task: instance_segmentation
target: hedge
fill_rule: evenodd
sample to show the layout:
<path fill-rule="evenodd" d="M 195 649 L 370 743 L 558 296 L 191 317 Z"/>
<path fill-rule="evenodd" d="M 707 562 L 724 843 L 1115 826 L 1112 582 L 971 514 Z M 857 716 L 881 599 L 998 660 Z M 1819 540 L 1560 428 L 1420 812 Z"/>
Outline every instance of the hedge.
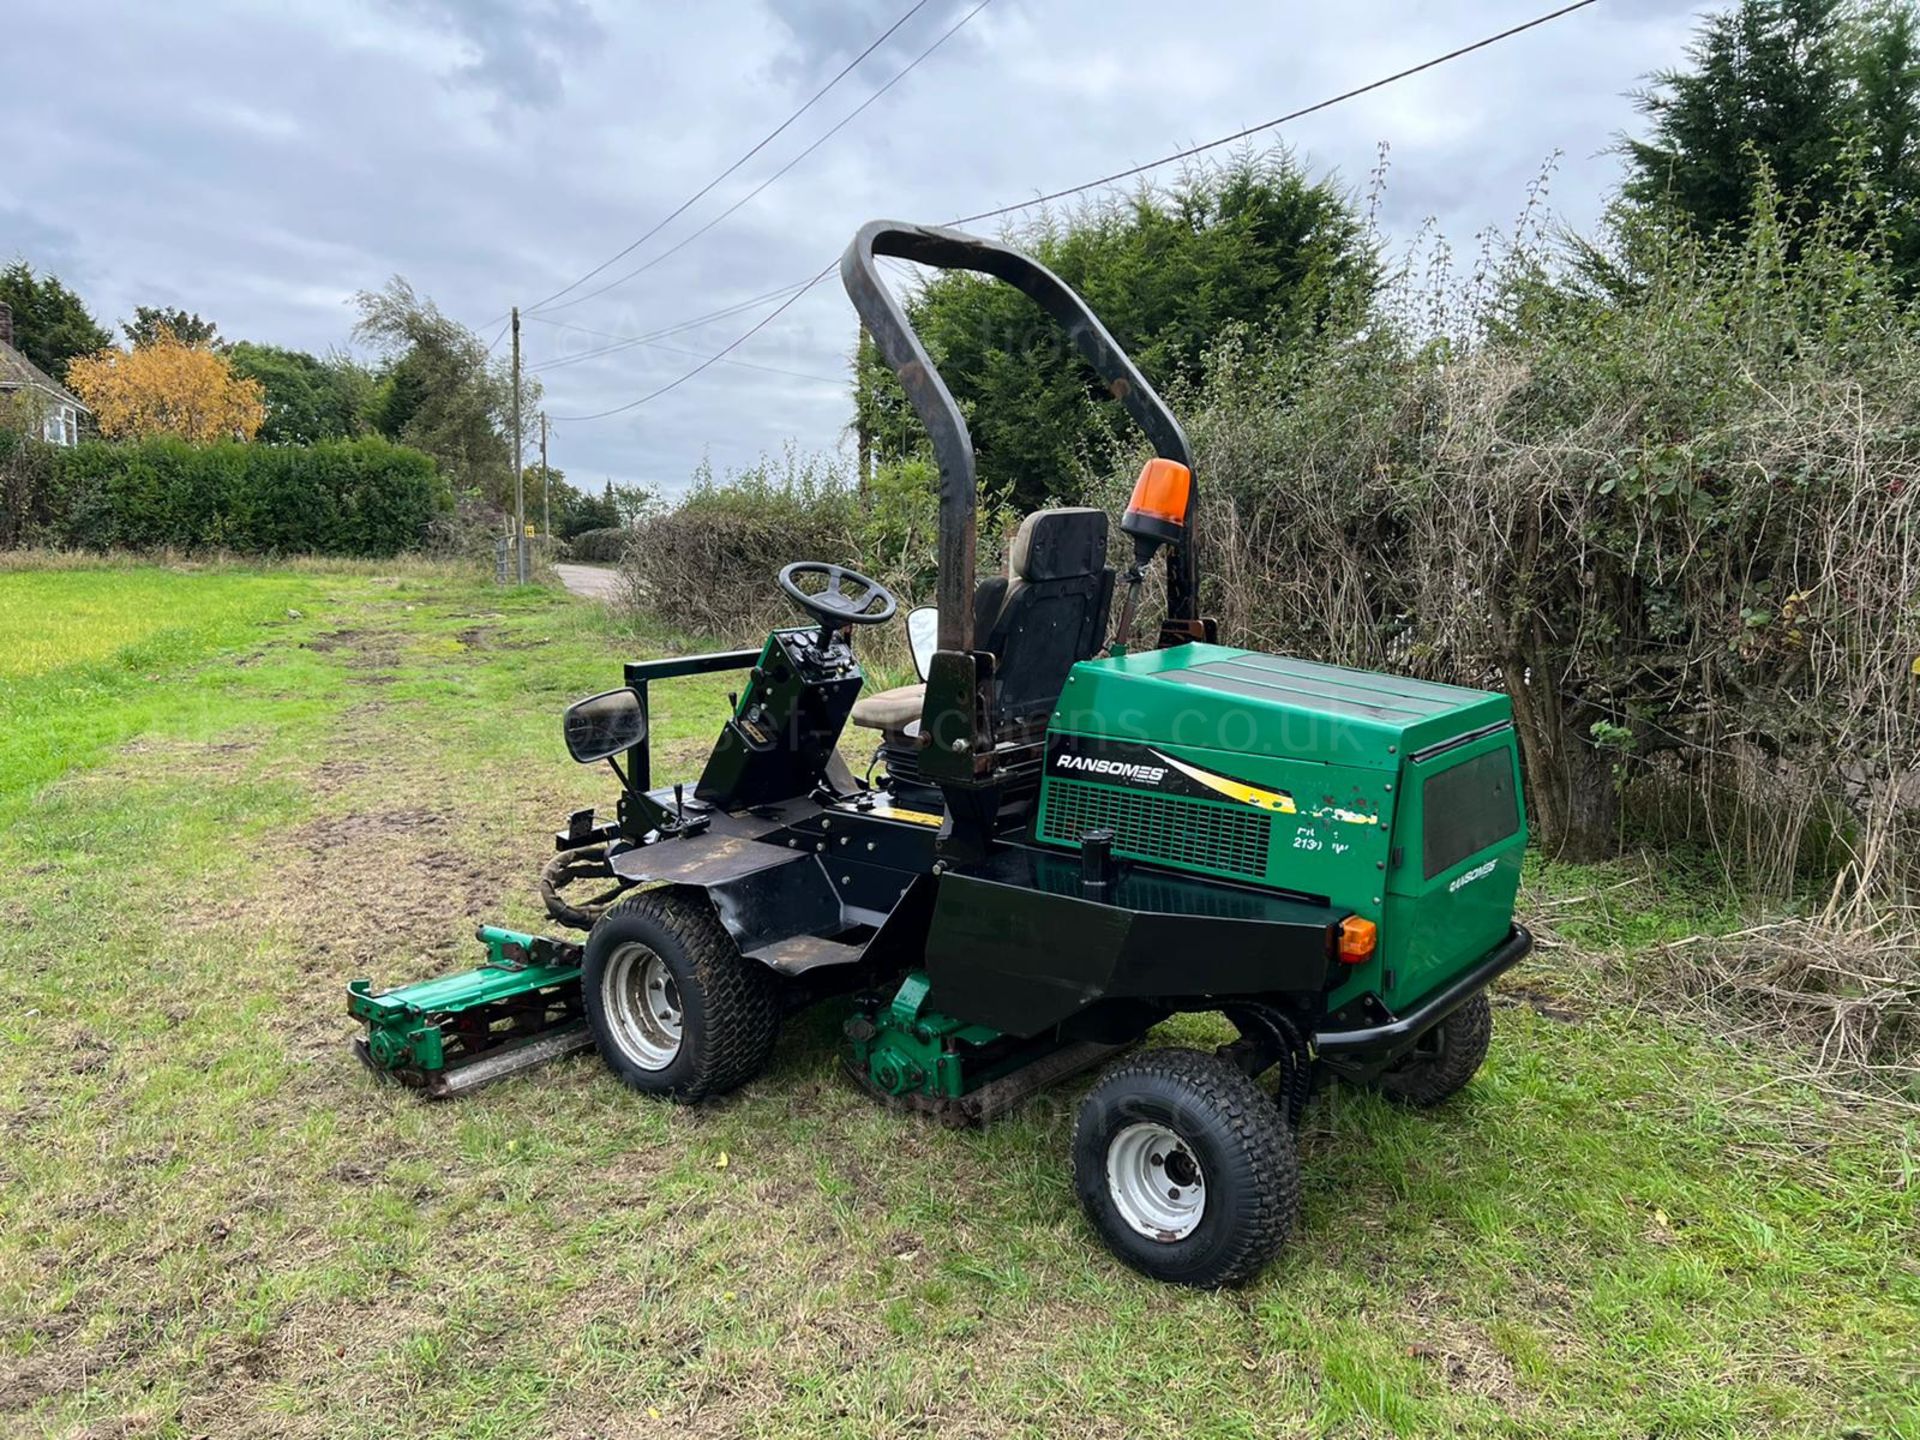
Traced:
<path fill-rule="evenodd" d="M 375 438 L 286 446 L 224 442 L 201 447 L 166 437 L 131 443 L 85 442 L 68 450 L 28 443 L 0 456 L 7 543 L 88 549 L 217 547 L 248 553 L 305 553 L 382 556 L 417 547 L 425 541 L 429 524 L 452 508 L 451 493 L 428 455 Z"/>
<path fill-rule="evenodd" d="M 621 526 L 586 530 L 571 537 L 568 542 L 570 559 L 585 563 L 614 564 L 623 560 L 635 541 L 637 531 L 630 527 Z"/>

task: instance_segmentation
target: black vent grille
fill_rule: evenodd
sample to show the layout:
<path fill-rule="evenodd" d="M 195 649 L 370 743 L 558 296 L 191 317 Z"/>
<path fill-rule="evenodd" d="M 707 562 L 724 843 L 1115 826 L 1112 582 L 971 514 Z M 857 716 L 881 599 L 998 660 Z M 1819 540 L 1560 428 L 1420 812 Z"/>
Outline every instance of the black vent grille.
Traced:
<path fill-rule="evenodd" d="M 1049 780 L 1041 838 L 1076 845 L 1089 830 L 1108 829 L 1114 833 L 1114 851 L 1137 858 L 1263 880 L 1268 869 L 1272 822 L 1267 814 L 1178 797 L 1129 793 L 1074 781 Z"/>

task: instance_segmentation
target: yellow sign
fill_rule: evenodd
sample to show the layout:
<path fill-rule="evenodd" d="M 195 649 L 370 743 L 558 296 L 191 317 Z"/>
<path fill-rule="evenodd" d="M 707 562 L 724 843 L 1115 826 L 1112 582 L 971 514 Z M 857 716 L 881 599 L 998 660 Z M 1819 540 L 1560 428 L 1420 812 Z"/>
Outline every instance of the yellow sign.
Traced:
<path fill-rule="evenodd" d="M 875 812 L 883 818 L 919 825 L 937 827 L 941 824 L 941 816 L 890 806 L 885 812 Z"/>

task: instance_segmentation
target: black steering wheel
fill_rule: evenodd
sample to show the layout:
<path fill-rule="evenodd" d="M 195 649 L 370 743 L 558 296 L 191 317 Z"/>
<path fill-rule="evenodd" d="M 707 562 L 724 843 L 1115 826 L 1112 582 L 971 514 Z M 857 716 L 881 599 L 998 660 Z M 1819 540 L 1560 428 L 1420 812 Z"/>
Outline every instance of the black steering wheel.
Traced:
<path fill-rule="evenodd" d="M 786 565 L 779 573 L 777 581 L 790 598 L 811 616 L 821 621 L 823 641 L 842 626 L 880 624 L 892 618 L 898 610 L 894 595 L 878 582 L 849 568 L 824 562 L 804 561 Z M 801 576 L 821 576 L 825 584 L 817 591 L 803 590 L 798 582 Z"/>

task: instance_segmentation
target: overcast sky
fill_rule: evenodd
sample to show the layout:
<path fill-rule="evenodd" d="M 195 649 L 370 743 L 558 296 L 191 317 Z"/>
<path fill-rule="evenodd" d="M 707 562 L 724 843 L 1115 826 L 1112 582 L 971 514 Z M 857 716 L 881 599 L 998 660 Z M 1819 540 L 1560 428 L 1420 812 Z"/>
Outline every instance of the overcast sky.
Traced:
<path fill-rule="evenodd" d="M 629 244 L 758 140 L 904 12 L 912 0 L 280 0 L 274 4 L 221 0 L 10 0 L 0 103 L 0 250 L 63 277 L 108 324 L 142 304 L 180 305 L 216 320 L 223 335 L 319 351 L 348 344 L 353 293 L 399 274 L 490 340 L 513 302 L 529 307 Z M 915 70 L 738 212 L 622 286 L 525 322 L 525 355 L 535 369 L 626 336 L 654 332 L 805 278 L 830 262 L 861 222 L 879 216 L 933 223 L 1062 188 L 1276 116 L 1551 9 L 1553 0 L 1129 3 L 1106 0 L 993 0 Z M 1382 229 L 1403 241 L 1431 217 L 1462 252 L 1485 225 L 1510 226 L 1544 160 L 1561 151 L 1550 203 L 1572 225 L 1590 225 L 1619 175 L 1611 140 L 1635 120 L 1625 92 L 1681 55 L 1696 7 L 1657 0 L 1602 0 L 1586 10 L 1281 131 L 1310 167 L 1360 191 L 1382 142 L 1392 147 Z M 574 478 L 680 487 L 705 456 L 721 472 L 792 440 L 809 449 L 844 445 L 854 315 L 832 276 L 731 356 L 659 399 L 607 420 L 573 421 L 663 386 L 747 328 L 768 306 L 542 374 L 555 424 L 553 463 Z M 656 257 L 753 189 L 884 84 L 976 3 L 932 0 L 801 120 L 679 220 L 566 299 L 575 298 Z"/>

